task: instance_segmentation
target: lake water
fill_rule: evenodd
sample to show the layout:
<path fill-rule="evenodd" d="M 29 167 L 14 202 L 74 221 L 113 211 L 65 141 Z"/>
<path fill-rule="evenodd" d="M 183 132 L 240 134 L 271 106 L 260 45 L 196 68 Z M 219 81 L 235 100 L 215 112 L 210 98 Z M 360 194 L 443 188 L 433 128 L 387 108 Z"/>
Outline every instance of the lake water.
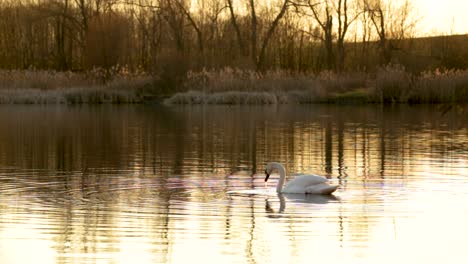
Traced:
<path fill-rule="evenodd" d="M 326 106 L 319 105 L 305 106 L 230 107 L 226 106 L 168 107 L 158 106 L 0 106 L 0 263 L 325 263 L 468 263 L 468 120 L 462 113 L 450 112 L 444 115 L 434 107 Z M 273 189 L 279 175 L 272 174 L 268 187 L 264 186 L 264 167 L 269 160 L 284 163 L 288 174 L 313 173 L 324 175 L 340 186 L 334 196 L 300 195 L 277 195 Z"/>

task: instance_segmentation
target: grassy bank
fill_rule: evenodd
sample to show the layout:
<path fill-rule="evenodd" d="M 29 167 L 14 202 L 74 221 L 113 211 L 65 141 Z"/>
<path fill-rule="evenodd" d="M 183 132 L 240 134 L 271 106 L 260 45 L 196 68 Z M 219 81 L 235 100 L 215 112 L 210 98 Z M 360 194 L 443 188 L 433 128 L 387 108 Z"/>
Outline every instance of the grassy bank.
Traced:
<path fill-rule="evenodd" d="M 185 92 L 177 93 L 164 102 L 168 104 L 285 104 L 328 103 L 359 104 L 366 103 L 466 103 L 468 99 L 468 70 L 460 71 L 443 71 L 425 72 L 417 75 L 406 72 L 401 66 L 387 66 L 374 74 L 362 73 L 351 73 L 337 74 L 330 72 L 323 72 L 319 74 L 293 74 L 282 71 L 275 71 L 267 72 L 261 75 L 253 72 L 228 69 L 217 71 L 205 71 L 189 74 L 184 85 Z"/>
<path fill-rule="evenodd" d="M 468 70 L 460 71 L 439 71 L 411 74 L 398 66 L 388 66 L 372 74 L 359 72 L 338 74 L 330 72 L 315 74 L 292 73 L 285 71 L 271 71 L 260 74 L 255 72 L 228 68 L 210 71 L 190 72 L 184 77 L 168 86 L 167 80 L 141 73 L 135 74 L 119 71 L 110 73 L 97 70 L 85 73 L 38 71 L 0 71 L 0 103 L 41 104 L 113 103 L 141 103 L 165 97 L 169 97 L 163 101 L 167 104 L 292 104 L 325 103 L 359 104 L 368 103 L 466 103 L 468 99 Z"/>
<path fill-rule="evenodd" d="M 47 71 L 10 71 L 0 70 L 0 103 L 7 104 L 68 104 L 91 103 L 139 103 L 144 101 L 153 82 L 153 78 L 143 74 L 128 74 L 124 72 L 114 72 L 110 74 L 100 70 L 84 73 L 61 72 Z"/>

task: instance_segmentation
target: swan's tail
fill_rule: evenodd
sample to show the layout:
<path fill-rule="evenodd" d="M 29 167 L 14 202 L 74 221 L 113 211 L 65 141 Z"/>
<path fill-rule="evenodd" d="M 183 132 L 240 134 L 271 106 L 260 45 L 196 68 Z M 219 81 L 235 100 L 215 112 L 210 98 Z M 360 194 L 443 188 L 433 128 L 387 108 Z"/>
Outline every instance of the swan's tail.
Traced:
<path fill-rule="evenodd" d="M 323 185 L 323 186 L 320 191 L 322 195 L 323 194 L 331 194 L 340 186 L 338 185 Z"/>
<path fill-rule="evenodd" d="M 318 184 L 307 187 L 305 191 L 306 194 L 330 194 L 334 192 L 340 186 L 338 185 L 330 185 L 327 183 L 320 183 L 322 184 Z"/>

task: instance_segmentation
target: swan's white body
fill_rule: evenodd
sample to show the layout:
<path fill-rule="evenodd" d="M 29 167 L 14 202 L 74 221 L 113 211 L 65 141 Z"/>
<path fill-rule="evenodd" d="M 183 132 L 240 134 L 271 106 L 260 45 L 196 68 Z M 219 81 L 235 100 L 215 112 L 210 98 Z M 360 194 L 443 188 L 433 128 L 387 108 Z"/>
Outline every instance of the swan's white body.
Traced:
<path fill-rule="evenodd" d="M 298 176 L 293 180 L 289 182 L 283 187 L 285 181 L 286 173 L 284 167 L 279 163 L 273 162 L 268 164 L 265 171 L 267 175 L 265 182 L 268 180 L 269 174 L 274 171 L 278 171 L 280 175 L 280 180 L 278 181 L 276 189 L 278 193 L 290 193 L 313 194 L 331 194 L 340 186 L 336 185 L 332 185 L 328 184 L 328 180 L 323 177 L 315 175 L 302 175 Z"/>

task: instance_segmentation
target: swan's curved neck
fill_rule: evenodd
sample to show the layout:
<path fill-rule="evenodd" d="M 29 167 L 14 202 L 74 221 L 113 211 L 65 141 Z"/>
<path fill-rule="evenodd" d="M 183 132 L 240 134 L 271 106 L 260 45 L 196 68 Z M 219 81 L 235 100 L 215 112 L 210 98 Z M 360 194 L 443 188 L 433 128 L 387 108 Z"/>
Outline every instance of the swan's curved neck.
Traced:
<path fill-rule="evenodd" d="M 280 164 L 274 164 L 274 168 L 279 172 L 280 176 L 280 178 L 277 184 L 276 191 L 279 193 L 281 193 L 284 183 L 286 175 L 286 172 L 284 167 Z"/>

